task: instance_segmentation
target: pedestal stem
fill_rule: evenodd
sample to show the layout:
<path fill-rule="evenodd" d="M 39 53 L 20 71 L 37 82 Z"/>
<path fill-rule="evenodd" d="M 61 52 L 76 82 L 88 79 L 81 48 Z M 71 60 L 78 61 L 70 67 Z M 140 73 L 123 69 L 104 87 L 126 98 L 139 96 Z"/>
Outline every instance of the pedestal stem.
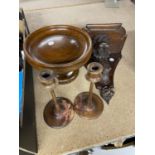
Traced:
<path fill-rule="evenodd" d="M 92 81 L 90 84 L 89 92 L 88 103 L 87 104 L 91 105 L 92 103 L 93 90 L 94 83 Z"/>
<path fill-rule="evenodd" d="M 54 102 L 53 101 L 54 105 L 55 103 L 56 111 L 59 111 L 60 110 L 57 102 L 56 96 L 54 90 L 51 90 L 50 93 Z"/>

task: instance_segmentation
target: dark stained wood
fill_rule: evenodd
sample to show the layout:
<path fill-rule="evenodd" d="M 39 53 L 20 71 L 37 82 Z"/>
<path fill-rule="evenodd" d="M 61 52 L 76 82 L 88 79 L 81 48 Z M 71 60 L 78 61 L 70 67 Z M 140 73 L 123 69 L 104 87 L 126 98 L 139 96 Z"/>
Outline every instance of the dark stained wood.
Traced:
<path fill-rule="evenodd" d="M 95 85 L 97 86 L 97 87 L 100 91 L 102 97 L 108 102 L 109 102 L 111 98 L 114 93 L 114 85 L 113 81 L 115 68 L 116 68 L 118 63 L 121 58 L 121 51 L 123 47 L 126 38 L 126 34 L 125 30 L 122 26 L 121 24 L 88 24 L 85 29 L 90 35 L 92 39 L 93 45 L 93 53 L 90 62 L 92 61 L 96 61 L 101 63 L 105 69 L 104 69 L 102 81 Z M 37 147 L 38 149 L 37 142 L 36 130 L 35 117 L 35 110 L 34 97 L 33 86 L 32 67 L 28 64 L 26 62 L 26 76 L 25 83 L 26 81 L 25 94 L 24 108 L 23 117 L 23 126 L 20 130 L 20 147 L 26 149 L 33 152 L 37 152 Z M 58 62 L 61 62 L 60 58 Z M 23 153 L 22 151 L 19 152 Z M 68 60 L 70 59 L 69 57 Z M 109 59 L 112 58 L 114 59 Z M 65 67 L 64 70 L 66 69 Z"/>
<path fill-rule="evenodd" d="M 66 78 L 70 75 L 65 75 L 69 72 L 78 70 L 79 68 L 85 64 L 89 60 L 92 53 L 92 42 L 90 37 L 87 32 L 86 32 L 79 28 L 73 26 L 65 25 L 54 25 L 50 26 L 44 27 L 30 34 L 27 38 L 24 43 L 24 50 L 26 57 L 27 61 L 34 67 L 38 69 L 50 69 L 57 73 L 59 77 L 60 84 L 63 79 L 60 77 Z"/>
<path fill-rule="evenodd" d="M 100 93 L 100 94 L 107 103 L 109 103 L 110 100 L 114 94 L 114 73 L 118 63 L 122 57 L 121 52 L 122 49 L 127 36 L 125 30 L 120 23 L 114 23 L 112 24 L 87 24 L 85 29 L 84 27 L 84 31 L 85 30 L 89 33 L 92 39 L 93 43 L 93 53 L 91 58 L 89 62 L 94 61 L 98 62 L 102 64 L 104 68 L 102 79 L 101 81 L 96 84 L 97 89 L 99 89 Z"/>

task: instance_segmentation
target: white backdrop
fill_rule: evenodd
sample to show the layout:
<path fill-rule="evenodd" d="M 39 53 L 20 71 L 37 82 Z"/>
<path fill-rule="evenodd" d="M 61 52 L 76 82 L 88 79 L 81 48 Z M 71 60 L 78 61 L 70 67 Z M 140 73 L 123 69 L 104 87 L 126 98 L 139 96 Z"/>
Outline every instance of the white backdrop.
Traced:
<path fill-rule="evenodd" d="M 127 147 L 119 149 L 106 150 L 96 149 L 98 148 L 92 150 L 94 150 L 94 151 L 92 155 L 135 155 L 135 147 L 131 146 L 129 147 Z"/>

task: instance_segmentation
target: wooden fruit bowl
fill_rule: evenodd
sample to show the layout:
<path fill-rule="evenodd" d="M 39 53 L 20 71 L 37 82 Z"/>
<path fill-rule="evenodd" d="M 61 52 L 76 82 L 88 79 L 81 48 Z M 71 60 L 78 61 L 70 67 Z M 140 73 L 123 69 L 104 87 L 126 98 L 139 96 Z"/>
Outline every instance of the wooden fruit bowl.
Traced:
<path fill-rule="evenodd" d="M 26 58 L 27 61 L 35 68 L 40 70 L 43 69 L 50 69 L 57 73 L 58 74 L 58 78 L 60 83 L 66 83 L 70 82 L 76 78 L 78 74 L 78 69 L 86 63 L 89 59 L 92 53 L 92 42 L 90 36 L 83 30 L 79 28 L 73 26 L 65 25 L 54 25 L 50 26 L 44 27 L 33 32 L 27 37 L 24 43 L 24 50 Z"/>

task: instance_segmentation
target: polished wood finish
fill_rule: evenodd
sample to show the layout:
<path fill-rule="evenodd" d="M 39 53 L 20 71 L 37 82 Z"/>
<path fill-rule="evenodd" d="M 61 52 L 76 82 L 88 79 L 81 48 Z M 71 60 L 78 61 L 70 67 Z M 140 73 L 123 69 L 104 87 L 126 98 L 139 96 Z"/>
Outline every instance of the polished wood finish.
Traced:
<path fill-rule="evenodd" d="M 100 116 L 104 108 L 103 102 L 100 98 L 99 96 L 94 93 L 93 92 L 94 83 L 99 82 L 101 80 L 102 76 L 103 66 L 100 64 L 96 62 L 91 62 L 87 67 L 87 71 L 86 78 L 89 82 L 90 80 L 90 85 L 89 92 L 83 92 L 77 95 L 74 102 L 74 109 L 77 114 L 82 117 L 84 117 L 88 119 L 92 119 L 96 118 Z"/>
<path fill-rule="evenodd" d="M 70 83 L 70 81 L 74 80 L 77 75 L 78 75 L 78 71 L 77 70 L 86 63 L 89 59 L 91 55 L 92 51 L 92 42 L 90 37 L 87 32 L 86 32 L 79 28 L 73 26 L 65 25 L 54 25 L 50 26 L 47 26 L 35 31 L 29 35 L 24 43 L 24 50 L 26 57 L 27 61 L 34 67 L 38 69 L 50 69 L 58 73 L 58 76 L 60 83 L 64 81 L 64 83 L 67 83 L 67 79 Z"/>
<path fill-rule="evenodd" d="M 53 128 L 62 128 L 66 126 L 72 121 L 74 117 L 74 113 L 72 103 L 69 99 L 62 97 L 56 97 L 56 102 L 58 106 L 58 110 L 56 107 L 55 102 L 54 100 L 50 100 L 45 107 L 43 115 L 44 119 L 48 126 L 49 126 Z"/>
<path fill-rule="evenodd" d="M 112 24 L 89 24 L 83 29 L 86 30 L 88 32 L 92 39 L 93 43 L 93 53 L 91 58 L 89 62 L 93 61 L 101 63 L 104 67 L 104 70 L 102 74 L 102 78 L 101 81 L 96 84 L 97 89 L 99 89 L 100 93 L 100 94 L 107 103 L 109 103 L 110 100 L 114 94 L 114 73 L 118 63 L 120 60 L 122 56 L 121 53 L 125 41 L 127 36 L 125 30 L 120 23 L 114 23 Z"/>
<path fill-rule="evenodd" d="M 73 106 L 72 102 L 68 99 L 64 97 L 56 97 L 56 96 L 54 91 L 57 85 L 58 85 L 58 81 L 57 76 L 53 71 L 49 70 L 44 70 L 40 72 L 39 77 L 38 77 L 41 83 L 50 93 L 52 98 L 47 104 L 44 109 L 43 116 L 45 121 L 47 125 L 53 128 L 60 128 L 64 127 L 69 124 L 72 120 L 74 116 Z"/>

